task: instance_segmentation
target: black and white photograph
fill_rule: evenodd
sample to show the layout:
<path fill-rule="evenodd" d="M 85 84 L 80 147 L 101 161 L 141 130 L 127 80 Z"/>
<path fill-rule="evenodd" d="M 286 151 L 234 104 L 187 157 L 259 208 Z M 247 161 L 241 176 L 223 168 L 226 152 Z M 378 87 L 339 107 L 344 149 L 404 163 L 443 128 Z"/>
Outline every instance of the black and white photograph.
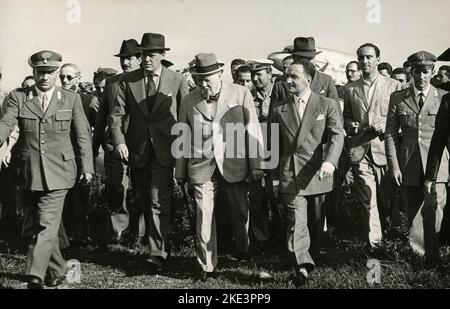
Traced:
<path fill-rule="evenodd" d="M 446 0 L 342 0 L 128 0 L 0 0 L 0 289 L 155 289 L 168 291 L 173 304 L 277 304 L 285 291 L 339 289 L 449 289 L 450 281 L 450 181 L 450 2 Z"/>

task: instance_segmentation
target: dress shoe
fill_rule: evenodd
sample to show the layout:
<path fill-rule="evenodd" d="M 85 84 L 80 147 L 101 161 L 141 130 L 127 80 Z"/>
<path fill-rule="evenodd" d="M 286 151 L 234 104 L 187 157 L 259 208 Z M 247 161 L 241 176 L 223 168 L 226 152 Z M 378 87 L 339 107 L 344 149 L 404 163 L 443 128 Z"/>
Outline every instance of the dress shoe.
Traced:
<path fill-rule="evenodd" d="M 213 277 L 214 272 L 207 272 L 202 270 L 196 274 L 195 279 L 196 281 L 205 282 L 209 280 L 210 278 L 214 278 Z"/>
<path fill-rule="evenodd" d="M 31 279 L 29 279 L 27 287 L 29 288 L 27 289 L 44 289 L 44 285 L 42 280 L 39 278 L 33 276 Z"/>
<path fill-rule="evenodd" d="M 306 269 L 302 267 L 295 269 L 295 274 L 293 280 L 294 285 L 298 287 L 303 286 L 307 282 L 309 277 L 308 273 Z"/>
<path fill-rule="evenodd" d="M 237 261 L 240 263 L 244 263 L 253 261 L 252 260 L 252 256 L 247 252 L 239 252 L 237 255 Z"/>
<path fill-rule="evenodd" d="M 56 287 L 60 285 L 65 281 L 66 277 L 64 274 L 63 276 L 55 277 L 49 277 L 45 278 L 45 285 L 51 287 Z"/>
<path fill-rule="evenodd" d="M 163 271 L 164 258 L 157 256 L 151 256 L 147 258 L 146 261 L 149 265 L 152 272 L 159 273 Z"/>

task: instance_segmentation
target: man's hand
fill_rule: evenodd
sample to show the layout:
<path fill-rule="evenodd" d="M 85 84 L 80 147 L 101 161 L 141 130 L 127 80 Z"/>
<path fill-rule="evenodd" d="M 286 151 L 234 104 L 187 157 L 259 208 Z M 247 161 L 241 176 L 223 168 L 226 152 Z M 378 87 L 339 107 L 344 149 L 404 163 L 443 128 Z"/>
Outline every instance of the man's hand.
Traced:
<path fill-rule="evenodd" d="M 392 172 L 392 177 L 395 181 L 398 186 L 401 186 L 402 184 L 402 174 L 400 170 L 396 170 Z"/>
<path fill-rule="evenodd" d="M 349 135 L 352 136 L 357 135 L 359 132 L 359 122 L 352 122 L 350 125 Z"/>
<path fill-rule="evenodd" d="M 95 100 L 91 100 L 90 106 L 88 106 L 96 111 L 94 112 L 98 112 L 100 103 L 99 102 L 96 98 Z"/>
<path fill-rule="evenodd" d="M 116 154 L 122 159 L 120 160 L 124 160 L 128 162 L 129 152 L 127 147 L 126 144 L 118 144 L 117 146 L 116 144 L 115 150 Z"/>
<path fill-rule="evenodd" d="M 9 148 L 8 148 L 4 157 L 2 161 L 2 162 L 5 167 L 9 167 L 10 162 L 11 158 L 11 152 Z"/>
<path fill-rule="evenodd" d="M 382 136 L 385 132 L 385 124 L 384 124 L 379 120 L 377 120 L 373 125 L 372 127 L 375 131 L 378 136 Z"/>
<path fill-rule="evenodd" d="M 334 165 L 328 162 L 324 162 L 321 167 L 319 171 L 319 179 L 321 180 L 332 176 L 335 170 L 336 169 Z"/>
<path fill-rule="evenodd" d="M 81 175 L 79 179 L 79 183 L 83 184 L 87 184 L 90 183 L 93 177 L 94 176 L 90 173 L 85 173 L 81 174 Z"/>
<path fill-rule="evenodd" d="M 6 142 L 5 142 L 0 145 L 0 169 L 1 167 L 1 162 L 5 162 L 4 161 L 7 155 L 8 151 L 8 146 Z"/>
<path fill-rule="evenodd" d="M 258 181 L 264 178 L 265 176 L 264 171 L 259 169 L 256 169 L 251 171 L 251 175 L 252 181 Z"/>
<path fill-rule="evenodd" d="M 435 182 L 433 181 L 425 180 L 424 186 L 425 188 L 426 193 L 431 194 L 435 194 L 436 192 Z"/>

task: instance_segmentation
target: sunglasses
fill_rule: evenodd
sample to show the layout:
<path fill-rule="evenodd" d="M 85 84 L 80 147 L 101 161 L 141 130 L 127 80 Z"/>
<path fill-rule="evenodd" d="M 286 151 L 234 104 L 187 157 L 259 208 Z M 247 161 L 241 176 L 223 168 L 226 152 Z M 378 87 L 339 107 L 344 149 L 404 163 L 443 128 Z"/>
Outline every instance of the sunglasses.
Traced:
<path fill-rule="evenodd" d="M 72 81 L 73 79 L 78 77 L 79 75 L 74 76 L 68 75 L 62 75 L 62 74 L 59 76 L 61 80 L 64 80 L 66 77 L 68 81 Z"/>

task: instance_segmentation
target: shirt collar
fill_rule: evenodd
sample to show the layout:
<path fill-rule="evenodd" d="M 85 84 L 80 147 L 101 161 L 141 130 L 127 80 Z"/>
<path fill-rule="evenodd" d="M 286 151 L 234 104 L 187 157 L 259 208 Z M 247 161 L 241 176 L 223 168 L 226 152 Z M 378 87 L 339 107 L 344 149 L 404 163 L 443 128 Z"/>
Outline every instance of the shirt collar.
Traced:
<path fill-rule="evenodd" d="M 295 100 L 298 101 L 300 99 L 302 99 L 305 104 L 307 103 L 311 95 L 311 89 L 309 88 L 307 88 L 305 92 L 304 92 L 302 96 L 295 95 Z"/>
<path fill-rule="evenodd" d="M 371 87 L 376 84 L 381 74 L 380 75 L 377 71 L 377 75 L 373 82 L 371 84 L 370 82 L 365 80 L 361 74 L 361 78 L 362 80 L 364 85 L 370 88 Z"/>
<path fill-rule="evenodd" d="M 45 92 L 47 94 L 47 98 L 49 102 L 50 101 L 52 97 L 56 87 L 54 85 L 52 88 Z M 39 98 L 39 99 L 43 100 L 42 99 L 44 92 L 37 87 L 35 87 L 37 94 Z"/>
<path fill-rule="evenodd" d="M 414 88 L 414 93 L 416 98 L 419 97 L 420 92 L 422 92 L 424 94 L 424 98 L 426 98 L 429 92 L 431 87 L 430 86 L 429 84 L 428 86 L 425 90 L 421 91 L 419 91 L 416 87 L 412 87 Z"/>
<path fill-rule="evenodd" d="M 263 90 L 256 90 L 257 95 L 263 97 L 261 98 L 266 98 L 271 96 L 272 91 L 273 87 L 273 83 L 272 82 L 271 86 L 267 92 L 266 92 Z"/>

